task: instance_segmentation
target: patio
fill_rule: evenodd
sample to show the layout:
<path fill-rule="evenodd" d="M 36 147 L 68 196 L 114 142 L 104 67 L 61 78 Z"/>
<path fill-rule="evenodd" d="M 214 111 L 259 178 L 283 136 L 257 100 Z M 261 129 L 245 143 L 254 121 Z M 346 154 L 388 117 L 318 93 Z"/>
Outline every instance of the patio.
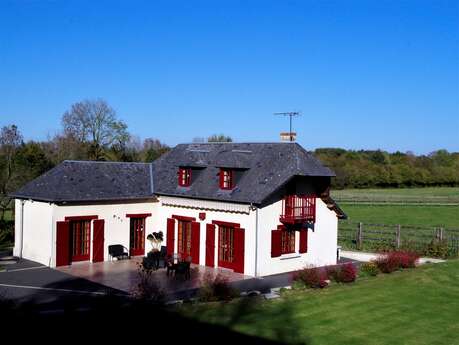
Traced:
<path fill-rule="evenodd" d="M 136 257 L 131 259 L 116 261 L 109 261 L 97 263 L 84 262 L 80 263 L 75 263 L 70 266 L 56 268 L 60 271 L 76 277 L 83 278 L 96 283 L 128 293 L 135 292 L 139 281 L 138 267 L 143 257 Z M 177 296 L 185 294 L 189 291 L 193 291 L 200 287 L 202 280 L 206 274 L 210 274 L 215 277 L 219 273 L 231 283 L 253 278 L 229 270 L 217 268 L 213 269 L 208 267 L 191 264 L 191 279 L 185 280 L 181 277 L 167 276 L 166 269 L 162 268 L 153 272 L 155 279 L 160 286 L 169 295 L 173 295 Z"/>

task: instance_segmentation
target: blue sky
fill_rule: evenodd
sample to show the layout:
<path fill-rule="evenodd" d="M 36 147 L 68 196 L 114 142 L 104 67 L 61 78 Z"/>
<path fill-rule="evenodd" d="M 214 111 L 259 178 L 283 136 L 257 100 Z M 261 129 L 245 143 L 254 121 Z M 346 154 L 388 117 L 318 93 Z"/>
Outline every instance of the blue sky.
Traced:
<path fill-rule="evenodd" d="M 132 132 L 141 138 L 155 137 L 171 145 L 216 133 L 224 133 L 239 141 L 278 141 L 279 132 L 288 129 L 288 120 L 271 114 L 280 111 L 300 110 L 303 115 L 293 122 L 299 141 L 305 148 L 333 147 L 411 151 L 424 154 L 441 148 L 459 152 L 459 1 L 453 1 L 208 1 L 2 1 L 0 5 L 0 125 L 16 123 L 27 139 L 42 139 L 59 132 L 61 115 L 73 103 L 82 99 L 102 97 L 113 106 Z"/>

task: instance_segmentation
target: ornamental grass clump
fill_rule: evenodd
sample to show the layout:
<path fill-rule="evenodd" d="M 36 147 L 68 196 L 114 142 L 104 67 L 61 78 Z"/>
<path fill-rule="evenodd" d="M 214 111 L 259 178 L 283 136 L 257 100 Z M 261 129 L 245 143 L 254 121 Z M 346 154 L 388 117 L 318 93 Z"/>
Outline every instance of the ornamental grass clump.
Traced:
<path fill-rule="evenodd" d="M 363 263 L 360 267 L 360 269 L 361 275 L 366 276 L 377 276 L 379 273 L 380 272 L 378 267 L 375 262 L 366 262 L 368 263 Z"/>

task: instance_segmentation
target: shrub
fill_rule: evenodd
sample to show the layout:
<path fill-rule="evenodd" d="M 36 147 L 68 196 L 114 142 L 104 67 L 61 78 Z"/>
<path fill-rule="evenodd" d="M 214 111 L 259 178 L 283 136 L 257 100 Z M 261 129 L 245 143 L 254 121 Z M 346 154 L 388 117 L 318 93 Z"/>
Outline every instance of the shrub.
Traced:
<path fill-rule="evenodd" d="M 200 300 L 208 302 L 213 301 L 228 301 L 238 296 L 239 295 L 238 291 L 230 286 L 228 279 L 219 274 L 214 278 L 211 273 L 206 273 L 201 283 L 201 288 L 199 289 L 198 296 Z"/>
<path fill-rule="evenodd" d="M 328 277 L 326 269 L 321 267 L 307 267 L 302 270 L 296 273 L 294 280 L 302 282 L 306 286 L 312 288 L 325 288 L 328 284 Z"/>
<path fill-rule="evenodd" d="M 433 239 L 427 246 L 425 249 L 424 254 L 425 255 L 429 257 L 446 258 L 448 257 L 448 244 L 447 240 L 445 240 Z"/>
<path fill-rule="evenodd" d="M 0 245 L 5 245 L 14 243 L 14 221 L 12 220 L 0 220 Z"/>
<path fill-rule="evenodd" d="M 402 268 L 412 268 L 416 267 L 416 264 L 419 258 L 418 254 L 413 252 L 403 251 L 394 251 L 390 252 L 380 255 L 375 261 L 375 263 L 378 267 L 383 273 L 389 273 L 393 272 Z"/>
<path fill-rule="evenodd" d="M 375 262 L 368 262 L 361 265 L 360 270 L 364 275 L 374 276 L 378 275 L 379 271 L 378 267 Z"/>
<path fill-rule="evenodd" d="M 146 257 L 143 258 L 141 266 L 146 270 L 152 270 L 156 269 L 156 265 L 158 258 L 159 253 L 149 252 L 148 252 Z"/>
<path fill-rule="evenodd" d="M 336 281 L 338 282 L 347 283 L 353 282 L 356 280 L 357 274 L 357 269 L 355 265 L 353 263 L 349 262 L 342 265 L 337 269 Z"/>
<path fill-rule="evenodd" d="M 166 295 L 164 291 L 156 280 L 152 269 L 145 267 L 141 264 L 139 264 L 138 267 L 139 282 L 136 289 L 133 292 L 134 297 L 143 300 L 159 304 L 164 303 Z"/>
<path fill-rule="evenodd" d="M 326 266 L 325 268 L 328 279 L 336 281 L 338 281 L 339 267 L 335 266 Z"/>

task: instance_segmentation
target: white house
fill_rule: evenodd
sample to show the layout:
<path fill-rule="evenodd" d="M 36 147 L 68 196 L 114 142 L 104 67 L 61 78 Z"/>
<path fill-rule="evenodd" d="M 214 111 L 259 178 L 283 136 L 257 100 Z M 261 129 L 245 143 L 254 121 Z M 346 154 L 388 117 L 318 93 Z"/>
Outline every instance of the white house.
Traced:
<path fill-rule="evenodd" d="M 152 163 L 137 163 L 66 161 L 26 185 L 14 194 L 16 211 L 14 255 L 36 261 L 52 267 L 69 265 L 77 261 L 97 262 L 109 260 L 108 245 L 119 244 L 125 246 L 132 256 L 145 255 L 150 249 L 145 237 L 152 232 L 163 231 L 167 253 L 191 257 L 192 263 L 214 267 L 222 267 L 252 276 L 262 276 L 297 270 L 307 265 L 327 265 L 336 263 L 337 239 L 337 221 L 346 216 L 329 195 L 330 183 L 334 173 L 296 143 L 209 143 L 205 144 L 181 144 Z"/>

